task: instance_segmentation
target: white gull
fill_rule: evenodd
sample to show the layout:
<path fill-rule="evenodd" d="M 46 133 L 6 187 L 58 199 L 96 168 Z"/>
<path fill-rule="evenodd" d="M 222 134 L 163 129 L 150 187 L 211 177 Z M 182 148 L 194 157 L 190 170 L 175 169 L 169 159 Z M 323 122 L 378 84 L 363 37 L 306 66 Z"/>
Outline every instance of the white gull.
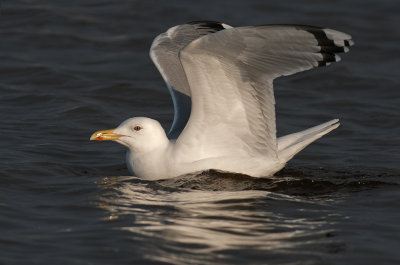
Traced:
<path fill-rule="evenodd" d="M 90 140 L 113 140 L 127 147 L 127 165 L 132 174 L 145 179 L 156 179 L 169 178 L 202 170 L 212 169 L 245 174 L 256 177 L 268 177 L 284 167 L 287 162 L 296 154 L 311 143 L 339 126 L 337 118 L 307 130 L 276 138 L 275 105 L 273 86 L 273 80 L 278 77 L 292 74 L 339 61 L 340 57 L 335 53 L 346 52 L 353 43 L 349 35 L 335 30 L 301 25 L 276 25 L 232 27 L 223 23 L 211 21 L 196 21 L 170 28 L 167 32 L 160 34 L 153 42 L 150 52 L 151 57 L 166 82 L 173 100 L 175 113 L 173 123 L 167 135 L 158 121 L 140 116 L 126 120 L 115 129 L 98 131 L 91 136 Z"/>

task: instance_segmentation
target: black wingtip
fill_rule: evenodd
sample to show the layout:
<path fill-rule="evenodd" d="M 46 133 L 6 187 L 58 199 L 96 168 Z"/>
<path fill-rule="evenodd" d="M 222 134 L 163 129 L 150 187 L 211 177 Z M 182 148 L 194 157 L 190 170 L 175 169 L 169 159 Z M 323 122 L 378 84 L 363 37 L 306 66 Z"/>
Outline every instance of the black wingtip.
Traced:
<path fill-rule="evenodd" d="M 213 31 L 214 32 L 218 31 L 223 30 L 225 29 L 222 22 L 214 21 L 193 21 L 186 23 L 189 24 L 196 26 L 196 28 L 201 29 L 209 29 Z"/>
<path fill-rule="evenodd" d="M 341 47 L 334 45 L 326 46 L 325 44 L 324 46 L 320 46 L 321 50 L 319 51 L 322 53 L 330 53 L 332 54 L 337 53 L 341 53 L 346 52 L 346 51 L 345 47 Z"/>
<path fill-rule="evenodd" d="M 331 65 L 331 62 L 337 62 L 342 59 L 335 53 L 343 53 L 349 51 L 348 47 L 352 45 L 353 42 L 350 40 L 343 40 L 343 45 L 336 44 L 334 39 L 329 38 L 327 34 L 323 28 L 312 27 L 306 26 L 308 27 L 303 27 L 303 29 L 314 35 L 314 36 L 318 43 L 318 46 L 320 46 L 320 50 L 319 52 L 322 56 L 322 60 L 318 62 L 318 67 Z"/>

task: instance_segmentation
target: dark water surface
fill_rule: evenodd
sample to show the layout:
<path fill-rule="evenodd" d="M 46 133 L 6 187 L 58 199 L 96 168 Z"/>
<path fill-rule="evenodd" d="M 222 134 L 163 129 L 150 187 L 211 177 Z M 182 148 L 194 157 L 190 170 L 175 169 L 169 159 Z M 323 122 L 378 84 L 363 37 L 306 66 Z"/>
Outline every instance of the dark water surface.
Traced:
<path fill-rule="evenodd" d="M 1 5 L 0 34 L 0 264 L 400 264 L 400 153 L 399 127 L 400 9 L 399 1 L 306 1 L 128 1 L 92 0 L 68 1 L 2 0 Z M 341 118 L 341 127 L 310 146 L 292 160 L 286 168 L 271 179 L 256 179 L 245 176 L 210 171 L 169 180 L 145 181 L 129 176 L 124 161 L 124 148 L 114 143 L 95 143 L 87 141 L 93 131 L 114 127 L 127 118 L 134 116 L 147 116 L 157 119 L 168 129 L 173 113 L 171 100 L 162 80 L 148 56 L 148 50 L 154 37 L 168 28 L 188 21 L 205 19 L 219 20 L 235 26 L 246 25 L 292 23 L 331 27 L 351 34 L 356 44 L 339 64 L 278 80 L 276 84 L 278 134 L 282 135 L 301 130 L 334 118 Z"/>

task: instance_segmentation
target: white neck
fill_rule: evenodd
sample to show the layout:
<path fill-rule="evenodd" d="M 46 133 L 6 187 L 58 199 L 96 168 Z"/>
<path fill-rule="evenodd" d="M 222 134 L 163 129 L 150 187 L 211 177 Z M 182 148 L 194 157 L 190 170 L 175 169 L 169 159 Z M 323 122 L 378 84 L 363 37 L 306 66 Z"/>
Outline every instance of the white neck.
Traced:
<path fill-rule="evenodd" d="M 144 152 L 139 152 L 128 150 L 126 156 L 126 160 L 128 168 L 131 174 L 144 179 L 159 179 L 163 177 L 168 170 L 168 165 L 171 165 L 170 160 L 170 152 L 172 143 L 167 140 L 167 142 L 155 148 L 150 151 Z"/>

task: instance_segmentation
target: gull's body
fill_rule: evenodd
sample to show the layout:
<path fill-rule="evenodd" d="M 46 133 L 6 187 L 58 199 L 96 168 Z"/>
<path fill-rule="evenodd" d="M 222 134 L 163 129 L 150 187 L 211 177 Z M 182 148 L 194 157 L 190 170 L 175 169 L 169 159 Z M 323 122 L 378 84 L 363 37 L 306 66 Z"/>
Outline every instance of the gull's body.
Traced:
<path fill-rule="evenodd" d="M 257 177 L 270 176 L 282 168 L 297 153 L 312 142 L 339 126 L 338 120 L 333 120 L 307 130 L 276 139 L 275 105 L 272 82 L 275 78 L 325 65 L 339 60 L 337 52 L 347 52 L 352 43 L 350 35 L 337 31 L 307 26 L 289 25 L 277 25 L 233 28 L 223 23 L 204 21 L 175 26 L 156 38 L 150 50 L 150 55 L 166 82 L 174 102 L 175 114 L 174 121 L 168 136 L 157 121 L 148 118 L 138 117 L 127 120 L 114 130 L 100 131 L 92 135 L 91 140 L 114 140 L 128 147 L 127 164 L 132 174 L 147 179 L 169 178 L 202 170 L 215 169 L 246 174 Z"/>

